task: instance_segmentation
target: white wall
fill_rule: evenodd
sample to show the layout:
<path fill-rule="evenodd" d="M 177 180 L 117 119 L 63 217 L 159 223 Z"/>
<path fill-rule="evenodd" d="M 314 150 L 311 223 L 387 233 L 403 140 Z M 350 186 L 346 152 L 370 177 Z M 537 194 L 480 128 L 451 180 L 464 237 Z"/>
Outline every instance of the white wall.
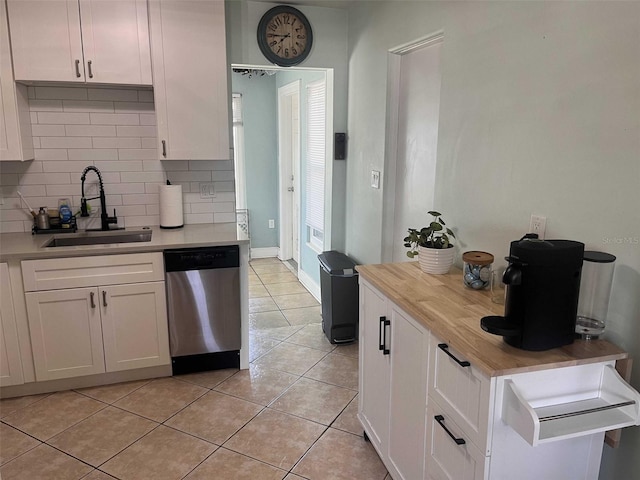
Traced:
<path fill-rule="evenodd" d="M 384 185 L 387 76 L 387 50 L 443 29 L 442 76 L 435 205 L 425 205 L 425 216 L 414 220 L 416 225 L 426 221 L 426 211 L 433 207 L 443 213 L 449 224 L 456 226 L 460 251 L 475 249 L 490 251 L 499 259 L 508 253 L 508 243 L 527 231 L 531 212 L 547 216 L 547 237 L 580 240 L 590 249 L 610 252 L 618 257 L 606 337 L 640 359 L 640 2 L 356 2 L 349 12 L 349 129 L 350 137 L 347 186 L 346 251 L 362 263 L 378 263 L 382 255 L 382 218 L 384 191 L 369 187 L 369 170 L 382 170 Z M 628 478 L 629 472 L 640 471 L 640 428 L 625 429 L 620 449 L 605 448 L 601 479 Z M 640 390 L 640 369 L 635 368 L 631 383 Z M 395 236 L 400 243 L 405 232 L 398 231 Z"/>

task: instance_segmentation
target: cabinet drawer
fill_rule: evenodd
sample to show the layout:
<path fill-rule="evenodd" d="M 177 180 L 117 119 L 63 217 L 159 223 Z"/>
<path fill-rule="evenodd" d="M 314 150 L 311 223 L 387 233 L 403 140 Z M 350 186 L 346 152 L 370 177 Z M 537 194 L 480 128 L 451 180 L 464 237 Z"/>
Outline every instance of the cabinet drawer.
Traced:
<path fill-rule="evenodd" d="M 486 455 L 490 454 L 490 446 L 487 440 L 490 430 L 490 410 L 492 390 L 491 385 L 492 379 L 486 376 L 466 360 L 460 353 L 432 334 L 430 343 L 429 356 L 429 397 L 434 398 L 447 414 L 451 418 L 463 429 L 466 436 Z"/>
<path fill-rule="evenodd" d="M 430 399 L 427 408 L 425 459 L 425 479 L 442 480 L 481 480 L 488 477 L 489 457 L 485 457 L 469 438 L 465 436 L 464 429 L 460 428 L 434 400 Z"/>
<path fill-rule="evenodd" d="M 161 252 L 150 253 L 64 258 L 22 261 L 23 280 L 25 291 L 33 291 L 52 290 L 81 287 L 101 286 L 128 283 L 160 281 L 164 279 L 163 257 Z"/>

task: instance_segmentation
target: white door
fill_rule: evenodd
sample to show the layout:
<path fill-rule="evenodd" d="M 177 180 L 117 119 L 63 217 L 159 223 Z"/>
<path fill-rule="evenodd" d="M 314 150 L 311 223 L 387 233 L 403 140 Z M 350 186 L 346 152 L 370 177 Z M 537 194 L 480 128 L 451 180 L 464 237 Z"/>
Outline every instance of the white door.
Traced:
<path fill-rule="evenodd" d="M 134 84 L 151 85 L 151 62 L 149 40 L 147 5 L 146 0 L 80 0 L 80 9 L 82 20 L 82 33 L 87 82 L 118 84 Z"/>
<path fill-rule="evenodd" d="M 292 259 L 299 264 L 299 246 L 300 224 L 299 206 L 300 198 L 299 186 L 300 142 L 300 81 L 295 81 L 278 89 L 278 116 L 279 120 L 278 145 L 280 195 L 280 255 L 282 260 Z"/>
<path fill-rule="evenodd" d="M 77 0 L 8 0 L 8 9 L 12 48 L 15 80 L 85 82 L 84 70 L 79 9 Z"/>
<path fill-rule="evenodd" d="M 110 372 L 161 365 L 168 365 L 170 361 L 165 292 L 165 282 L 152 282 L 126 285 L 99 287 L 99 298 L 102 322 L 106 371 Z"/>
<path fill-rule="evenodd" d="M 407 261 L 406 250 L 402 241 L 409 227 L 422 227 L 432 218 L 426 214 L 430 210 L 436 210 L 441 207 L 434 204 L 434 198 L 441 75 L 440 68 L 441 37 L 434 42 L 427 42 L 426 46 L 422 46 L 400 55 L 397 73 L 397 92 L 389 92 L 397 101 L 397 138 L 393 138 L 397 149 L 389 155 L 394 158 L 388 166 L 394 186 L 387 191 L 385 182 L 385 194 L 394 197 L 389 199 L 393 206 L 385 221 L 385 229 L 391 236 L 385 242 L 385 261 Z"/>
<path fill-rule="evenodd" d="M 78 288 L 65 290 L 35 292 L 25 293 L 31 341 L 37 381 L 60 379 L 105 372 L 101 322 L 96 288 Z"/>
<path fill-rule="evenodd" d="M 0 265 L 0 386 L 4 386 L 15 385 L 24 383 L 23 376 L 22 365 L 18 343 L 17 330 L 9 277 L 8 267 L 5 262 Z"/>

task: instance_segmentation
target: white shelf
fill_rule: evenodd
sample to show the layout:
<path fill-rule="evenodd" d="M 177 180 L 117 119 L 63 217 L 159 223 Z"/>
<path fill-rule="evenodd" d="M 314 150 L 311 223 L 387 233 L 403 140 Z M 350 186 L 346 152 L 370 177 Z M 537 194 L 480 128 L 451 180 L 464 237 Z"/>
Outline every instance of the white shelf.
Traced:
<path fill-rule="evenodd" d="M 545 399 L 527 399 L 514 380 L 506 380 L 504 387 L 503 420 L 515 430 L 532 446 L 544 443 L 591 434 L 634 425 L 640 425 L 640 395 L 622 379 L 611 365 L 603 365 L 599 384 L 592 385 L 589 397 L 574 401 L 566 401 L 566 397 L 555 397 L 551 395 Z"/>

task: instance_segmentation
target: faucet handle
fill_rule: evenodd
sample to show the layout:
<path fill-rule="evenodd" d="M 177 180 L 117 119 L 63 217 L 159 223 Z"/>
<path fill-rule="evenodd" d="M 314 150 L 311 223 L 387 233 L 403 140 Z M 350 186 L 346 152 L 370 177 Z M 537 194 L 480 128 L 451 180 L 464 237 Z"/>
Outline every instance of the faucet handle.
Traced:
<path fill-rule="evenodd" d="M 88 211 L 88 207 L 86 198 L 82 198 L 81 201 L 81 217 L 86 217 L 90 216 Z"/>
<path fill-rule="evenodd" d="M 107 222 L 111 224 L 117 224 L 118 221 L 116 213 L 116 209 L 114 207 L 114 212 L 113 217 L 109 217 L 107 218 Z"/>

